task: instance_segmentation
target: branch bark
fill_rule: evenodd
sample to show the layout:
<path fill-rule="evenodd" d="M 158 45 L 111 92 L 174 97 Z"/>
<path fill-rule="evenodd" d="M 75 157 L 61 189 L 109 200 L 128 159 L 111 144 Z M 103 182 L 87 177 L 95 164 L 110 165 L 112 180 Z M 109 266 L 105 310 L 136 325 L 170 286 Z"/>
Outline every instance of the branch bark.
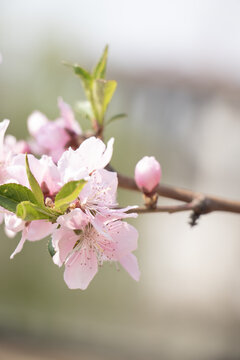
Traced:
<path fill-rule="evenodd" d="M 236 213 L 240 213 L 240 201 L 234 201 L 222 198 L 204 194 L 199 192 L 195 192 L 191 190 L 160 184 L 156 189 L 156 191 L 160 196 L 184 202 L 185 204 L 174 206 L 170 206 L 156 207 L 155 209 L 141 208 L 133 211 L 140 213 L 155 212 L 167 212 L 172 213 L 182 211 L 187 211 L 191 210 L 199 216 L 205 214 L 215 211 L 220 211 Z M 142 192 L 138 188 L 133 178 L 117 173 L 118 177 L 119 187 L 130 190 Z"/>

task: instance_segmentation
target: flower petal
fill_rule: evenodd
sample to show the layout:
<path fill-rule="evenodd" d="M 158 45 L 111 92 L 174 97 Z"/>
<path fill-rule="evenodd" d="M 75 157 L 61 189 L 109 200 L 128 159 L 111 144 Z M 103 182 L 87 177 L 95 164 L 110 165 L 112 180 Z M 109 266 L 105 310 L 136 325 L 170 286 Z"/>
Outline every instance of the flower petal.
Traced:
<path fill-rule="evenodd" d="M 131 225 L 125 222 L 121 221 L 115 221 L 115 222 L 108 224 L 109 232 L 110 236 L 112 237 L 114 246 L 115 246 L 115 255 L 116 259 L 118 259 L 122 258 L 129 253 L 135 250 L 136 250 L 137 246 L 138 234 L 137 230 Z"/>
<path fill-rule="evenodd" d="M 68 150 L 63 153 L 58 162 L 58 168 L 61 175 L 61 179 L 63 183 L 66 183 L 72 180 L 80 180 L 88 176 L 88 170 L 82 160 L 79 156 L 76 156 L 76 151 L 75 151 L 71 148 L 68 149 Z"/>
<path fill-rule="evenodd" d="M 63 264 L 67 257 L 71 252 L 79 237 L 71 230 L 70 230 L 66 228 L 62 227 L 60 228 L 55 230 L 52 236 L 52 243 L 56 253 L 53 257 L 53 260 L 56 265 L 61 266 Z"/>
<path fill-rule="evenodd" d="M 35 220 L 31 222 L 28 227 L 27 240 L 32 241 L 37 241 L 42 239 L 53 233 L 57 226 L 57 224 L 53 224 L 50 222 L 43 220 Z"/>
<path fill-rule="evenodd" d="M 21 239 L 13 253 L 11 254 L 10 259 L 13 259 L 14 256 L 21 251 L 26 240 L 27 234 L 27 228 L 24 228 L 22 232 L 22 236 Z"/>
<path fill-rule="evenodd" d="M 131 253 L 128 254 L 122 258 L 118 259 L 120 263 L 123 267 L 129 274 L 134 280 L 139 281 L 140 276 L 140 272 L 137 259 L 136 256 Z"/>
<path fill-rule="evenodd" d="M 85 290 L 88 286 L 90 282 L 96 274 L 98 270 L 98 264 L 97 259 L 95 253 L 92 249 L 84 249 L 79 252 L 77 252 L 70 258 L 65 267 L 64 278 L 67 285 L 70 289 L 80 289 Z"/>
<path fill-rule="evenodd" d="M 58 162 L 58 166 L 59 170 L 62 175 L 62 179 L 64 183 L 73 180 L 79 180 L 89 175 L 95 170 L 101 169 L 105 167 L 109 162 L 112 156 L 113 146 L 114 139 L 113 138 L 108 141 L 107 148 L 101 140 L 94 137 L 90 137 L 90 138 L 84 141 L 76 151 L 72 150 L 71 148 L 63 153 L 63 154 Z"/>
<path fill-rule="evenodd" d="M 57 222 L 59 224 L 62 226 L 66 227 L 69 229 L 73 230 L 77 229 L 81 229 L 86 226 L 89 220 L 87 216 L 85 215 L 81 209 L 77 208 L 76 208 L 69 213 L 58 217 Z"/>
<path fill-rule="evenodd" d="M 63 123 L 64 127 L 73 131 L 78 135 L 82 133 L 82 131 L 78 123 L 75 119 L 74 114 L 69 104 L 65 103 L 61 97 L 59 97 L 58 100 L 58 106 L 60 110 L 60 114 L 62 119 L 63 119 Z"/>
<path fill-rule="evenodd" d="M 35 111 L 28 117 L 27 124 L 29 133 L 34 137 L 36 137 L 40 130 L 42 126 L 46 125 L 48 122 L 49 121 L 46 116 L 39 111 Z"/>
<path fill-rule="evenodd" d="M 91 137 L 83 142 L 80 146 L 79 149 L 76 150 L 83 159 L 85 159 L 85 164 L 87 167 L 90 173 L 95 170 L 99 169 L 103 169 L 110 161 L 112 156 L 113 148 L 114 138 L 112 138 L 108 141 L 107 146 L 99 139 L 94 137 Z"/>

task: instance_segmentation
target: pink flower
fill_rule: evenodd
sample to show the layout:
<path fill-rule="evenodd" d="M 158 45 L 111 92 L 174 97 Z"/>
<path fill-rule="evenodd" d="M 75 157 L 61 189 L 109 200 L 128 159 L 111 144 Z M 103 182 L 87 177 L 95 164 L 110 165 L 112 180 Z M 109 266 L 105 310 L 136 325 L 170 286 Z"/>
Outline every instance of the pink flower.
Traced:
<path fill-rule="evenodd" d="M 88 181 L 79 195 L 79 201 L 81 209 L 87 214 L 92 224 L 99 232 L 105 232 L 103 225 L 105 221 L 115 220 L 130 217 L 137 217 L 137 214 L 132 213 L 127 215 L 126 211 L 132 209 L 137 208 L 134 206 L 130 206 L 126 208 L 122 208 L 116 209 L 118 205 L 116 198 L 117 188 L 118 184 L 117 175 L 115 172 L 111 172 L 104 169 L 100 169 L 93 172 Z"/>
<path fill-rule="evenodd" d="M 135 217 L 137 214 L 127 214 L 126 211 L 135 207 L 129 207 L 125 209 L 116 209 L 117 206 L 116 195 L 118 183 L 117 174 L 103 169 L 111 160 L 114 139 L 113 138 L 108 141 L 107 148 L 101 140 L 94 137 L 91 137 L 83 142 L 77 150 L 70 149 L 63 154 L 58 163 L 58 168 L 61 175 L 62 183 L 65 183 L 72 180 L 78 180 L 84 178 L 88 181 L 87 182 L 80 194 L 76 206 L 81 208 L 89 217 L 92 224 L 98 231 L 102 231 L 101 227 L 103 223 L 103 219 L 114 220 L 130 217 Z"/>
<path fill-rule="evenodd" d="M 137 247 L 137 243 L 138 233 L 134 227 L 126 223 L 119 220 L 115 221 L 105 222 L 104 225 L 107 229 L 108 237 L 97 231 L 91 224 L 87 215 L 80 209 L 75 209 L 68 214 L 59 217 L 57 223 L 62 226 L 55 230 L 52 236 L 52 240 L 56 253 L 53 258 L 54 262 L 60 266 L 65 265 L 64 279 L 69 288 L 74 289 L 86 289 L 90 282 L 97 273 L 99 264 L 100 266 L 106 261 L 119 262 L 133 278 L 138 281 L 140 274 L 136 257 L 132 253 Z"/>
<path fill-rule="evenodd" d="M 39 154 L 47 154 L 51 156 L 56 163 L 60 157 L 65 150 L 67 145 L 71 140 L 74 137 L 81 134 L 81 129 L 78 123 L 75 119 L 73 112 L 69 105 L 63 102 L 64 101 L 59 97 L 58 102 L 61 117 L 53 121 L 49 121 L 43 114 L 38 111 L 33 112 L 28 119 L 28 126 L 29 132 L 35 140 L 35 142 L 30 142 L 30 146 L 32 151 Z"/>
<path fill-rule="evenodd" d="M 159 162 L 152 155 L 151 157 L 145 156 L 138 162 L 135 168 L 135 180 L 137 185 L 143 192 L 147 193 L 151 193 L 159 183 L 160 182 L 161 174 L 161 168 Z"/>

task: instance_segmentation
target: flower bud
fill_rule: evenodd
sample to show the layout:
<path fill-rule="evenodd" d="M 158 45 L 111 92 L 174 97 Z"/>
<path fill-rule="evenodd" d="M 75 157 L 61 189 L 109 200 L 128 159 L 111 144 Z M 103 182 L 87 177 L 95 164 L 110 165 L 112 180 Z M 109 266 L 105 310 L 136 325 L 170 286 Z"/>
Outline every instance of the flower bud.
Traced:
<path fill-rule="evenodd" d="M 159 162 L 152 155 L 151 157 L 145 156 L 138 162 L 135 168 L 135 180 L 138 187 L 145 193 L 151 193 L 159 183 L 161 176 L 161 168 Z"/>

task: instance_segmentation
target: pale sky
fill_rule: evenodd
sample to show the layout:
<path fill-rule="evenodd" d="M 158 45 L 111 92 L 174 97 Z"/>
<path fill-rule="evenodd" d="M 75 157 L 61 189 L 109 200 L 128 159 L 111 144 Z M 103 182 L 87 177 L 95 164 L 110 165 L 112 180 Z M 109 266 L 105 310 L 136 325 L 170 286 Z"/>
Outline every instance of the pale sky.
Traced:
<path fill-rule="evenodd" d="M 37 48 L 39 43 L 43 43 L 46 38 L 55 36 L 63 48 L 69 49 L 84 44 L 84 51 L 87 51 L 90 58 L 96 59 L 106 43 L 110 44 L 111 54 L 111 63 L 124 70 L 151 68 L 156 69 L 167 68 L 186 73 L 201 72 L 205 71 L 240 82 L 240 47 L 239 43 L 240 25 L 240 1 L 234 0 L 178 0 L 163 1 L 153 0 L 47 0 L 1 0 L 0 9 L 0 24 L 2 47 L 0 42 L 0 52 L 4 53 L 6 47 L 15 49 L 21 57 Z"/>

